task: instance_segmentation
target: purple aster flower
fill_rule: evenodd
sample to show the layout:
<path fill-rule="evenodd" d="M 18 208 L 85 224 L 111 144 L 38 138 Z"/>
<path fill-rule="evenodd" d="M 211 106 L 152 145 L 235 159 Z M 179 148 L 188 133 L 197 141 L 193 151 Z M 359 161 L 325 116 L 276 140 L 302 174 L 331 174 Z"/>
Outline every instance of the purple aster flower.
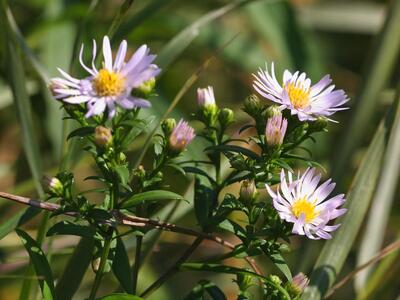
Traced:
<path fill-rule="evenodd" d="M 271 65 L 271 72 L 269 73 L 267 66 L 265 70 L 260 69 L 256 74 L 252 74 L 255 78 L 253 86 L 258 93 L 265 98 L 280 104 L 282 109 L 286 108 L 290 109 L 292 115 L 297 114 L 300 121 L 315 120 L 320 116 L 329 116 L 337 111 L 347 109 L 347 107 L 340 107 L 349 100 L 343 90 L 334 90 L 335 86 L 330 84 L 331 82 L 330 75 L 324 76 L 320 81 L 311 86 L 311 80 L 307 78 L 306 73 L 301 73 L 297 71 L 293 74 L 286 69 L 283 75 L 283 84 L 280 84 L 276 78 L 273 63 Z"/>
<path fill-rule="evenodd" d="M 187 122 L 182 119 L 181 119 L 175 127 L 172 132 L 169 138 L 169 149 L 176 153 L 182 152 L 187 146 L 194 138 L 195 136 L 195 132 L 193 128 Z"/>
<path fill-rule="evenodd" d="M 94 115 L 98 115 L 104 112 L 108 107 L 108 115 L 111 119 L 115 114 L 117 105 L 125 109 L 132 109 L 136 107 L 150 107 L 151 105 L 147 100 L 132 96 L 131 93 L 132 89 L 140 87 L 144 83 L 153 78 L 161 71 L 153 62 L 156 56 L 154 55 L 149 55 L 149 49 L 146 45 L 142 45 L 132 56 L 129 61 L 125 62 L 125 58 L 127 50 L 127 42 L 123 39 L 113 62 L 112 52 L 109 39 L 106 35 L 103 39 L 103 46 L 102 50 L 104 59 L 101 70 L 98 70 L 95 65 L 96 51 L 96 42 L 93 40 L 93 45 L 91 67 L 86 66 L 82 59 L 83 49 L 83 44 L 80 51 L 79 60 L 81 65 L 90 75 L 83 79 L 78 79 L 71 76 L 62 70 L 58 69 L 64 78 L 54 78 L 51 80 L 50 87 L 56 99 L 60 99 L 66 103 L 75 104 L 86 103 L 88 111 L 85 116 L 88 118 Z"/>
<path fill-rule="evenodd" d="M 281 172 L 281 183 L 276 194 L 267 184 L 266 187 L 268 192 L 273 199 L 273 204 L 281 219 L 294 224 L 292 233 L 306 236 L 311 239 L 330 239 L 331 235 L 328 233 L 337 229 L 340 225 L 328 225 L 329 222 L 345 213 L 348 210 L 344 208 L 339 208 L 345 201 L 344 194 L 340 194 L 329 199 L 325 200 L 335 187 L 335 183 L 332 183 L 330 178 L 318 187 L 318 184 L 321 178 L 321 174 L 315 175 L 315 168 L 308 168 L 301 177 L 294 181 L 289 171 L 287 177 L 283 169 Z"/>
<path fill-rule="evenodd" d="M 198 99 L 198 105 L 201 107 L 211 106 L 215 106 L 215 99 L 214 94 L 213 87 L 209 86 L 206 88 L 198 88 L 197 91 Z"/>
<path fill-rule="evenodd" d="M 283 118 L 281 114 L 277 115 L 275 115 L 271 117 L 267 120 L 266 130 L 265 131 L 265 135 L 266 143 L 271 146 L 278 146 L 282 144 L 286 132 L 287 126 L 288 124 L 287 119 Z"/>

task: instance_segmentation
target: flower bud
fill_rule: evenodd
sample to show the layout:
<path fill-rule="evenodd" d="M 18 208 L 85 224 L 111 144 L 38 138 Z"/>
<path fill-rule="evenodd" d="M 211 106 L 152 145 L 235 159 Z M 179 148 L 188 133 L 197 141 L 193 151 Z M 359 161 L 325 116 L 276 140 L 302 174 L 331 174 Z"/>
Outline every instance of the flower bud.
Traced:
<path fill-rule="evenodd" d="M 286 287 L 289 293 L 294 297 L 301 295 L 305 289 L 308 285 L 309 284 L 309 280 L 307 276 L 303 273 L 298 273 L 294 278 L 293 276 L 292 282 L 286 284 Z"/>
<path fill-rule="evenodd" d="M 252 180 L 243 180 L 240 189 L 240 199 L 246 203 L 252 203 L 255 198 L 257 195 L 257 190 L 255 184 L 256 183 Z"/>
<path fill-rule="evenodd" d="M 226 127 L 234 121 L 234 114 L 232 110 L 227 108 L 221 109 L 218 115 L 218 119 L 222 127 Z"/>
<path fill-rule="evenodd" d="M 328 121 L 326 117 L 320 116 L 314 122 L 310 122 L 309 125 L 310 130 L 316 132 L 324 130 L 327 126 L 328 125 Z"/>
<path fill-rule="evenodd" d="M 271 281 L 277 285 L 281 285 L 282 284 L 282 280 L 278 277 L 280 276 L 274 275 L 270 275 L 269 278 Z"/>
<path fill-rule="evenodd" d="M 156 81 L 154 77 L 142 83 L 139 87 L 135 89 L 134 93 L 139 96 L 146 98 L 148 98 L 152 93 L 154 89 Z"/>
<path fill-rule="evenodd" d="M 213 88 L 210 86 L 206 88 L 199 88 L 197 91 L 197 100 L 199 108 L 197 115 L 200 121 L 204 122 L 207 126 L 215 126 L 215 124 L 217 117 L 218 112 L 218 108 L 215 102 Z"/>
<path fill-rule="evenodd" d="M 106 148 L 112 144 L 112 134 L 110 129 L 106 127 L 102 126 L 97 126 L 95 129 L 94 136 L 94 140 L 96 145 L 102 148 Z"/>
<path fill-rule="evenodd" d="M 183 151 L 192 140 L 194 139 L 195 135 L 194 129 L 185 121 L 182 118 L 175 127 L 169 137 L 168 149 L 172 152 L 172 153 L 177 154 Z"/>
<path fill-rule="evenodd" d="M 216 106 L 214 94 L 213 89 L 213 87 L 209 86 L 206 88 L 198 88 L 197 91 L 197 99 L 199 107 L 202 108 L 211 107 Z"/>
<path fill-rule="evenodd" d="M 243 110 L 248 114 L 253 117 L 256 117 L 260 115 L 263 109 L 263 105 L 257 95 L 253 94 L 249 96 L 248 96 L 244 102 L 244 105 Z"/>
<path fill-rule="evenodd" d="M 265 132 L 265 136 L 266 142 L 268 145 L 273 147 L 282 145 L 284 137 L 286 132 L 287 126 L 287 120 L 280 115 L 276 115 L 268 119 Z"/>
<path fill-rule="evenodd" d="M 176 123 L 175 119 L 171 118 L 167 118 L 169 119 L 166 119 L 161 123 L 161 127 L 163 131 L 165 137 L 169 137 L 171 134 L 176 125 Z"/>
<path fill-rule="evenodd" d="M 45 191 L 50 194 L 57 196 L 62 196 L 64 188 L 63 184 L 62 183 L 59 179 L 55 177 L 52 177 L 45 175 L 42 178 L 42 185 Z"/>
<path fill-rule="evenodd" d="M 274 116 L 278 116 L 282 115 L 281 110 L 278 105 L 272 105 L 268 107 L 265 112 L 265 116 L 267 119 L 272 117 Z"/>

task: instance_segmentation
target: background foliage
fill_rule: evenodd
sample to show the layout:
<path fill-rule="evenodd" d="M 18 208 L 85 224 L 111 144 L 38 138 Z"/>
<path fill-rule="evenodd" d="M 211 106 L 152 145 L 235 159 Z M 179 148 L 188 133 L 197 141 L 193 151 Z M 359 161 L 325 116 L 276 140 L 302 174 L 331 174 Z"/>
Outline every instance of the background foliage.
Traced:
<path fill-rule="evenodd" d="M 73 167 L 78 183 L 93 172 L 90 159 L 73 140 L 64 144 L 65 133 L 71 130 L 72 125 L 64 121 L 58 103 L 51 98 L 46 87 L 48 78 L 57 74 L 56 66 L 78 73 L 76 51 L 81 42 L 90 45 L 92 39 L 100 40 L 107 33 L 118 43 L 122 39 L 127 39 L 131 49 L 145 43 L 158 55 L 157 63 L 164 70 L 158 81 L 158 97 L 154 97 L 150 115 L 162 116 L 184 84 L 211 55 L 215 58 L 194 79 L 198 81 L 184 93 L 171 116 L 189 116 L 194 109 L 196 86 L 214 85 L 218 104 L 234 108 L 244 125 L 249 120 L 240 110 L 244 97 L 251 93 L 251 73 L 266 62 L 275 61 L 279 75 L 284 68 L 305 70 L 314 81 L 329 72 L 337 85 L 349 94 L 351 109 L 334 117 L 341 123 L 329 127 L 330 134 L 317 136 L 317 142 L 311 145 L 315 160 L 321 162 L 338 183 L 337 191 L 344 192 L 351 188 L 349 205 L 356 214 L 343 219 L 345 231 L 339 231 L 333 240 L 327 243 L 293 237 L 291 252 L 285 255 L 294 272 L 302 271 L 310 275 L 318 257 L 317 268 L 311 283 L 325 290 L 337 276 L 341 278 L 399 236 L 399 115 L 397 86 L 399 81 L 400 1 L 328 1 L 306 0 L 281 1 L 276 0 L 243 1 L 203 0 L 193 1 L 171 0 L 102 1 L 18 0 L 1 3 L 0 43 L 1 72 L 0 85 L 0 190 L 31 196 L 43 196 L 39 181 L 42 173 L 53 174 L 59 169 Z M 19 299 L 22 281 L 39 293 L 36 281 L 30 280 L 35 273 L 28 268 L 28 257 L 16 233 L 7 234 L 19 223 L 25 208 L 0 199 L 0 260 L 0 299 Z M 368 275 L 359 276 L 356 281 L 337 290 L 331 299 L 393 299 L 399 295 L 400 273 L 397 249 L 380 262 Z M 172 258 L 192 241 L 188 238 L 164 232 L 155 247 L 145 245 L 152 255 L 147 255 L 139 282 L 139 290 L 153 282 L 159 272 L 169 266 Z M 62 274 L 78 240 L 69 236 L 53 238 L 44 236 L 47 214 L 42 212 L 24 225 L 29 234 L 44 242 L 43 249 L 51 254 L 51 265 L 55 279 Z M 188 291 L 178 287 L 195 285 L 201 277 L 196 273 L 183 272 L 175 277 L 153 295 L 151 299 L 181 299 Z M 83 269 L 72 269 L 69 278 L 82 275 L 84 280 L 75 296 L 79 300 L 87 295 L 94 273 L 80 264 L 81 257 L 73 257 L 75 264 Z M 193 218 L 192 205 L 181 203 L 170 220 L 186 226 Z M 183 195 L 191 184 L 190 180 L 171 173 L 170 186 Z M 221 251 L 212 244 L 204 242 L 193 258 L 212 257 Z M 229 295 L 233 276 L 215 274 L 210 277 Z M 114 291 L 119 285 L 109 275 L 100 289 L 104 293 Z M 131 159 L 136 161 L 146 137 L 144 133 L 131 150 Z M 191 154 L 201 156 L 197 141 L 188 147 Z M 68 283 L 54 292 L 67 298 Z M 133 258 L 135 243 L 133 239 L 128 245 L 129 256 Z M 266 274 L 273 266 L 266 260 L 261 262 Z M 159 213 L 160 220 L 171 210 L 167 208 Z M 317 297 L 311 288 L 306 299 Z M 390 106 L 391 112 L 377 129 Z M 374 214 L 366 212 L 372 201 Z M 24 218 L 34 214 L 34 210 L 28 210 Z M 78 247 L 92 247 L 83 241 Z M 233 186 L 230 192 L 237 193 L 238 187 Z M 238 127 L 230 132 L 235 136 Z M 25 294 L 20 299 L 28 299 Z"/>

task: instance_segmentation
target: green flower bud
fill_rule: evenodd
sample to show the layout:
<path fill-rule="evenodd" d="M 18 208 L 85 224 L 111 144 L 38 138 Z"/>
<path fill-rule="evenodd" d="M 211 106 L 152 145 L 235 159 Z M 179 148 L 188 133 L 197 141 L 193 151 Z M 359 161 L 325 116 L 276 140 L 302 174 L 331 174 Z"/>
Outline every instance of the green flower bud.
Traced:
<path fill-rule="evenodd" d="M 269 278 L 272 282 L 278 285 L 281 285 L 282 284 L 282 280 L 276 275 L 270 275 Z"/>
<path fill-rule="evenodd" d="M 271 118 L 275 116 L 281 116 L 282 114 L 280 109 L 279 106 L 275 105 L 271 105 L 266 109 L 265 114 L 264 116 L 268 119 L 269 118 Z"/>
<path fill-rule="evenodd" d="M 145 98 L 148 98 L 152 93 L 154 89 L 156 81 L 154 77 L 143 83 L 137 88 L 135 89 L 134 93 Z"/>
<path fill-rule="evenodd" d="M 257 189 L 254 181 L 252 180 L 243 180 L 240 189 L 240 198 L 243 202 L 248 203 L 252 203 L 255 198 L 257 195 Z"/>
<path fill-rule="evenodd" d="M 249 275 L 237 274 L 236 281 L 241 291 L 245 291 L 251 287 L 253 285 L 252 280 L 252 276 Z"/>
<path fill-rule="evenodd" d="M 218 119 L 222 127 L 226 127 L 234 121 L 234 114 L 232 110 L 227 108 L 221 109 L 218 115 Z"/>
<path fill-rule="evenodd" d="M 263 110 L 263 105 L 257 95 L 253 94 L 249 96 L 248 96 L 244 102 L 244 105 L 243 110 L 248 114 L 253 117 L 256 117 L 260 115 L 260 114 Z"/>
<path fill-rule="evenodd" d="M 174 129 L 176 125 L 176 120 L 172 118 L 167 118 L 169 119 L 165 119 L 161 124 L 161 127 L 163 131 L 165 137 L 169 137 Z"/>
<path fill-rule="evenodd" d="M 310 130 L 315 131 L 315 132 L 322 131 L 327 127 L 328 123 L 328 121 L 326 117 L 320 116 L 322 117 L 318 117 L 314 122 L 310 122 L 309 125 Z"/>
<path fill-rule="evenodd" d="M 97 126 L 95 129 L 94 135 L 94 139 L 95 143 L 98 147 L 105 148 L 106 148 L 112 145 L 112 141 L 113 139 L 111 131 L 109 128 L 102 126 Z"/>
<path fill-rule="evenodd" d="M 52 177 L 45 175 L 42 178 L 42 185 L 45 191 L 50 194 L 56 196 L 62 196 L 64 188 L 63 184 L 62 183 L 59 179 L 55 177 Z"/>

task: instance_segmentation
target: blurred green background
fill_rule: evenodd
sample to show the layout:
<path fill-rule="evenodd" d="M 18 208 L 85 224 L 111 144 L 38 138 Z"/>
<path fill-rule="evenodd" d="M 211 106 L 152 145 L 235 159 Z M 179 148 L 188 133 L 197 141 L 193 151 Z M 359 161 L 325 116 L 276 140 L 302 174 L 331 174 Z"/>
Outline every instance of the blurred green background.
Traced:
<path fill-rule="evenodd" d="M 228 1 L 220 0 L 141 0 L 129 1 L 17 0 L 8 2 L 7 18 L 12 27 L 13 36 L 2 34 L 0 54 L 1 61 L 0 94 L 0 190 L 28 196 L 40 196 L 29 156 L 34 157 L 37 171 L 36 179 L 44 173 L 54 175 L 61 165 L 74 170 L 78 187 L 86 188 L 83 178 L 95 171 L 88 156 L 80 151 L 80 146 L 63 143 L 64 134 L 74 125 L 63 123 L 59 104 L 49 96 L 46 86 L 47 79 L 57 75 L 57 66 L 77 76 L 84 74 L 77 64 L 76 50 L 83 41 L 86 46 L 86 59 L 90 58 L 91 40 L 95 39 L 99 43 L 104 34 L 111 34 L 115 49 L 122 39 L 127 39 L 131 52 L 142 44 L 148 44 L 153 53 L 159 54 L 157 63 L 164 69 L 157 83 L 157 96 L 152 98 L 153 108 L 145 114 L 161 116 L 189 77 L 213 55 L 212 61 L 200 74 L 198 79 L 183 96 L 172 115 L 189 118 L 196 106 L 196 88 L 213 85 L 219 107 L 232 107 L 241 125 L 250 121 L 240 109 L 245 97 L 251 93 L 252 72 L 274 60 L 279 79 L 284 69 L 305 71 L 314 82 L 327 73 L 331 74 L 336 86 L 345 90 L 351 99 L 350 110 L 338 113 L 333 117 L 341 123 L 329 125 L 329 133 L 316 136 L 317 142 L 307 145 L 316 160 L 326 166 L 327 174 L 339 182 L 337 192 L 346 192 L 356 169 L 384 113 L 393 101 L 399 76 L 399 48 L 400 30 L 398 1 L 344 1 L 291 0 Z M 28 260 L 17 236 L 13 232 L 0 240 L 0 299 L 18 299 Z M 170 265 L 191 239 L 164 233 L 143 266 L 138 289 L 142 290 Z M 367 283 L 373 287 L 363 299 L 396 299 L 400 293 L 399 251 L 395 251 L 380 263 L 373 273 L 375 281 Z M 9 81 L 13 81 L 6 50 L 10 38 L 16 43 L 26 78 L 18 84 L 26 87 L 31 111 L 26 112 L 32 120 L 23 119 L 24 114 L 14 100 Z M 309 275 L 324 242 L 293 238 L 288 262 L 294 273 L 302 271 Z M 182 273 L 172 279 L 149 299 L 181 299 L 202 276 L 198 274 Z M 56 278 L 61 274 L 78 240 L 70 237 L 58 237 L 52 240 L 46 239 L 45 244 L 51 243 L 51 264 Z M 389 219 L 380 233 L 385 245 L 400 235 L 400 221 L 399 188 L 397 183 L 397 191 L 385 211 Z M 363 239 L 375 240 L 375 236 L 364 237 L 366 224 L 370 221 L 367 215 L 339 278 L 353 270 L 359 260 Z M 194 217 L 189 205 L 182 205 L 176 210 L 172 221 L 194 227 Z M 0 219 L 2 223 L 19 212 L 23 207 L 0 199 Z M 356 299 L 356 285 L 352 281 L 336 292 L 330 299 Z M 193 260 L 210 257 L 221 251 L 219 247 L 205 242 L 193 256 Z M 234 296 L 236 291 L 231 277 L 210 275 L 222 288 L 226 294 Z M 94 275 L 89 267 L 75 299 L 82 299 L 87 295 Z M 190 185 L 190 180 L 172 175 L 171 186 L 184 193 Z M 101 290 L 104 294 L 119 287 L 111 275 L 104 279 Z M 393 15 L 392 30 L 384 40 L 382 31 L 390 10 Z M 131 158 L 135 162 L 146 136 L 142 136 L 132 147 Z M 36 217 L 27 223 L 28 231 L 34 235 L 42 217 Z M 189 147 L 188 155 L 201 156 L 198 140 Z M 128 253 L 133 256 L 135 242 L 127 240 Z M 261 260 L 266 272 L 275 271 L 268 262 Z M 380 59 L 377 48 L 387 44 L 386 51 Z M 385 62 L 383 70 L 373 64 L 381 61 Z M 158 216 L 162 219 L 169 210 L 164 208 Z M 354 121 L 355 111 L 359 111 L 358 122 Z M 238 186 L 232 186 L 230 192 L 236 193 Z M 33 134 L 28 139 L 25 134 L 27 130 Z M 237 128 L 232 128 L 232 135 L 237 134 Z M 149 163 L 150 153 L 144 163 Z"/>

